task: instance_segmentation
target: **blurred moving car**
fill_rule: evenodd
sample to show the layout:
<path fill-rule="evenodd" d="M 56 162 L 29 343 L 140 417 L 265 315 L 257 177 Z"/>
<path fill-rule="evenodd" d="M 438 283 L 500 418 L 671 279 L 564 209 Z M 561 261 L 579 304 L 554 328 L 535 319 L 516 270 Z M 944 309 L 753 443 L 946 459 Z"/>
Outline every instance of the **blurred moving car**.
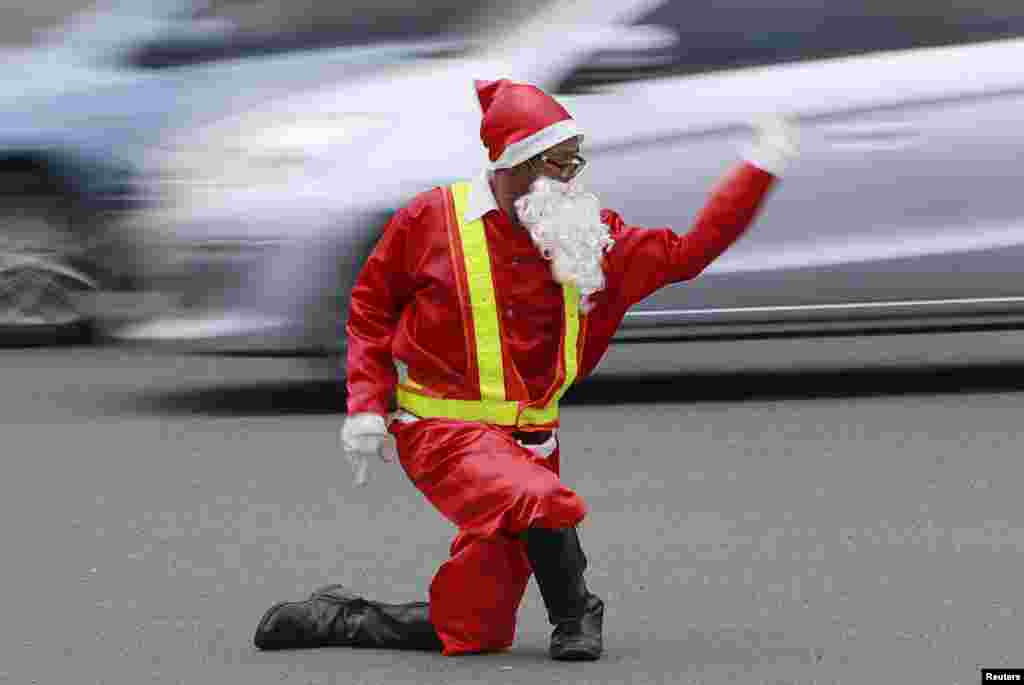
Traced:
<path fill-rule="evenodd" d="M 590 163 L 581 180 L 630 224 L 685 229 L 748 137 L 748 124 L 762 113 L 785 112 L 802 125 L 802 155 L 753 229 L 698 279 L 659 291 L 629 312 L 616 342 L 678 346 L 691 341 L 955 329 L 966 326 L 1019 326 L 1024 320 L 1024 287 L 1018 274 L 1024 251 L 1024 195 L 1016 190 L 1024 140 L 1018 133 L 1024 102 L 1024 6 L 999 1 L 967 6 L 954 0 L 901 4 L 831 0 L 682 0 L 607 3 L 563 0 L 526 6 L 523 14 L 497 26 L 483 21 L 473 49 L 447 59 L 389 69 L 296 97 L 277 99 L 189 134 L 153 163 L 176 181 L 165 186 L 162 208 L 140 217 L 148 235 L 162 235 L 162 274 L 192 288 L 188 309 L 127 327 L 117 335 L 124 340 L 185 343 L 197 349 L 344 355 L 347 293 L 389 215 L 417 192 L 476 174 L 487 162 L 477 136 L 480 114 L 471 86 L 473 78 L 509 77 L 539 84 L 561 100 L 585 129 L 584 154 Z M 201 279 L 228 273 L 233 286 L 211 288 Z"/>
<path fill-rule="evenodd" d="M 49 341 L 81 335 L 101 308 L 97 293 L 136 290 L 146 267 L 136 228 L 122 220 L 125 212 L 148 204 L 161 180 L 148 174 L 144 162 L 167 139 L 237 110 L 258 107 L 263 101 L 404 61 L 450 52 L 459 43 L 445 34 L 445 15 L 432 20 L 422 8 L 402 10 L 403 0 L 380 0 L 353 18 L 358 2 L 347 3 L 341 10 L 333 3 L 233 0 L 111 0 L 74 15 L 27 46 L 0 51 L 0 268 L 0 342 L 26 339 Z"/>

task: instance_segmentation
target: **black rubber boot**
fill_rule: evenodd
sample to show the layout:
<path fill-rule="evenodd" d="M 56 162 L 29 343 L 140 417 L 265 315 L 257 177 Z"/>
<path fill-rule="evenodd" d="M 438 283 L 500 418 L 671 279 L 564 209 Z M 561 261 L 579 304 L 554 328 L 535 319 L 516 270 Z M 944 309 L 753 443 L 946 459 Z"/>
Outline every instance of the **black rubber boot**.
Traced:
<path fill-rule="evenodd" d="M 331 585 L 315 590 L 306 601 L 279 603 L 268 610 L 259 623 L 254 638 L 255 647 L 264 650 L 307 648 L 337 646 L 441 651 L 442 644 L 429 620 L 428 603 L 390 604 L 368 601 L 349 592 L 341 585 Z"/>
<path fill-rule="evenodd" d="M 603 649 L 602 633 L 604 605 L 601 599 L 588 591 L 583 577 L 587 563 L 575 528 L 557 529 L 530 528 L 525 534 L 528 557 L 547 609 L 550 621 L 555 628 L 552 634 L 549 653 L 554 660 L 579 661 L 600 659 Z"/>

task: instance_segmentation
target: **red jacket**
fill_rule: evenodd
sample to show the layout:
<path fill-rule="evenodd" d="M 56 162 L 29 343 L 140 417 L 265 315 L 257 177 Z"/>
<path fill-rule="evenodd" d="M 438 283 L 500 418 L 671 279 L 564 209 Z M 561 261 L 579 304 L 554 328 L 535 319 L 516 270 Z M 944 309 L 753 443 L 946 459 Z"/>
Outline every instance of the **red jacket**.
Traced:
<path fill-rule="evenodd" d="M 352 292 L 347 332 L 348 413 L 370 412 L 384 415 L 391 411 L 398 378 L 394 360 L 405 362 L 412 379 L 453 399 L 480 399 L 476 378 L 466 378 L 467 353 L 447 234 L 441 188 L 420 194 L 394 215 L 360 274 Z M 645 229 L 626 225 L 617 212 L 602 210 L 602 217 L 616 243 L 605 256 L 606 288 L 594 296 L 595 307 L 582 319 L 582 355 L 578 378 L 583 378 L 597 366 L 628 309 L 663 286 L 694 278 L 739 238 L 754 219 L 776 177 L 745 162 L 737 166 L 715 190 L 690 231 L 680 236 L 670 229 Z M 526 230 L 513 224 L 501 210 L 490 210 L 484 215 L 502 335 L 507 399 L 537 401 L 551 388 L 558 368 L 564 305 L 562 291 Z"/>

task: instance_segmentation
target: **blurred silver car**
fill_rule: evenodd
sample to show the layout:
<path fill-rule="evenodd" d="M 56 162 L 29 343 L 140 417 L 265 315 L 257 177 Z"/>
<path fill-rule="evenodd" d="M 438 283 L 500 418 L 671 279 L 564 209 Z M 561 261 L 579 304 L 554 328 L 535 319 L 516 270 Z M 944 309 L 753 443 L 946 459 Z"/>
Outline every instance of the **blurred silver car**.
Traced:
<path fill-rule="evenodd" d="M 232 113 L 258 107 L 267 100 L 295 94 L 392 64 L 449 53 L 461 45 L 450 16 L 432 16 L 429 7 L 403 0 L 337 3 L 306 0 L 104 0 L 68 17 L 55 27 L 0 51 L 0 259 L 0 342 L 78 337 L 96 316 L 137 316 L 140 310 L 138 298 L 109 298 L 109 294 L 132 294 L 146 268 L 135 226 L 120 219 L 124 212 L 148 205 L 165 179 L 148 171 L 145 161 L 169 140 Z M 120 314 L 110 307 L 113 301 L 131 305 Z"/>
<path fill-rule="evenodd" d="M 802 126 L 802 153 L 750 232 L 699 278 L 660 291 L 629 312 L 616 342 L 676 346 L 695 341 L 1018 326 L 1024 314 L 1024 293 L 1018 266 L 1024 254 L 1024 195 L 1016 190 L 1024 140 L 1019 131 L 1024 95 L 1024 7 L 1003 1 L 968 9 L 954 1 L 901 4 L 831 0 L 680 0 L 614 3 L 561 1 L 535 4 L 503 22 L 481 22 L 471 49 L 450 58 L 405 65 L 255 108 L 185 136 L 153 163 L 167 179 L 161 209 L 137 218 L 156 239 L 154 270 L 165 287 L 184 294 L 180 310 L 120 330 L 122 340 L 185 343 L 197 349 L 344 355 L 347 293 L 389 215 L 419 191 L 476 174 L 485 164 L 472 79 L 505 77 L 537 83 L 560 99 L 585 130 L 584 153 L 590 163 L 581 180 L 630 224 L 686 230 L 711 189 L 749 138 L 749 123 L 764 113 L 785 112 Z"/>

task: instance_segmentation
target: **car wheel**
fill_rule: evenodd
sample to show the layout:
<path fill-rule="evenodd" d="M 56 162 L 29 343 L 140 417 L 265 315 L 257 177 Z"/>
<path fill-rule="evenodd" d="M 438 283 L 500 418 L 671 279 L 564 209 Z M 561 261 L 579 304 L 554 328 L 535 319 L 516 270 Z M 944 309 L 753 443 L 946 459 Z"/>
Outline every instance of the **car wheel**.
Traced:
<path fill-rule="evenodd" d="M 29 175 L 0 173 L 0 345 L 45 344 L 84 341 L 91 333 L 90 299 L 98 289 L 98 284 L 76 266 L 76 259 L 85 252 L 84 237 L 75 230 L 73 203 L 60 195 L 48 192 L 45 180 Z"/>

